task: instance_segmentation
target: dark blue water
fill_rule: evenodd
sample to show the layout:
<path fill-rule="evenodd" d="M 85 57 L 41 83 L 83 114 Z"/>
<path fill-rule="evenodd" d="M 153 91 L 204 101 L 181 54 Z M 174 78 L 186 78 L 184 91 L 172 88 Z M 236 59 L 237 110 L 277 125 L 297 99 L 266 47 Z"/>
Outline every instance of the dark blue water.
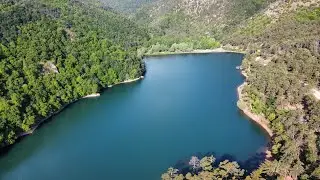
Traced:
<path fill-rule="evenodd" d="M 242 161 L 250 158 L 262 147 L 267 143 L 268 139 L 265 133 L 256 125 L 241 115 L 236 107 L 237 97 L 236 87 L 244 81 L 236 67 L 241 64 L 242 56 L 238 54 L 224 53 L 217 54 L 183 55 L 160 57 L 151 57 L 146 59 L 147 73 L 144 80 L 130 84 L 116 86 L 107 90 L 98 98 L 82 100 L 70 106 L 39 129 L 32 135 L 25 138 L 11 149 L 8 154 L 0 158 L 0 180 L 80 180 L 96 179 L 121 180 L 147 180 L 160 179 L 161 175 L 170 166 L 183 166 L 192 155 L 203 155 L 209 153 L 214 153 L 216 157 L 227 155 Z"/>

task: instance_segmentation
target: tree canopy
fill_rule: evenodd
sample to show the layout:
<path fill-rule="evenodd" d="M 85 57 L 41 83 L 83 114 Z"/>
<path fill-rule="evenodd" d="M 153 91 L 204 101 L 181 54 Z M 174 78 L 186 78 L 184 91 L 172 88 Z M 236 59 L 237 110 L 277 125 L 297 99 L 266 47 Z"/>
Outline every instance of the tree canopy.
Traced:
<path fill-rule="evenodd" d="M 118 14 L 112 12 L 99 3 L 93 3 L 88 1 L 64 0 L 47 1 L 43 0 L 5 0 L 0 3 L 0 101 L 0 147 L 12 144 L 20 134 L 29 130 L 42 119 L 51 115 L 66 104 L 86 95 L 98 92 L 109 85 L 132 78 L 140 77 L 144 71 L 141 59 L 137 57 L 135 50 L 149 38 L 145 30 Z"/>

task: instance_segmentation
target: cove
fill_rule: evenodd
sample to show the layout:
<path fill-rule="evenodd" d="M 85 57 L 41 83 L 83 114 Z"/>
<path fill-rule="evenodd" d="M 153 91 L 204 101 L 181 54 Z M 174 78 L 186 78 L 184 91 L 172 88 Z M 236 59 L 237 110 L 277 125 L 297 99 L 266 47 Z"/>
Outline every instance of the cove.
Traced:
<path fill-rule="evenodd" d="M 99 179 L 122 180 L 147 180 L 160 179 L 161 175 L 170 166 L 181 167 L 187 164 L 189 159 L 193 155 L 204 155 L 213 153 L 217 157 L 223 156 L 233 158 L 239 161 L 244 161 L 253 157 L 263 147 L 268 143 L 267 134 L 258 126 L 241 114 L 237 107 L 237 88 L 244 80 L 240 73 L 235 68 L 240 65 L 243 57 L 239 54 L 229 53 L 215 53 L 213 54 L 200 54 L 178 55 L 145 58 L 147 72 L 144 79 L 130 84 L 122 84 L 106 90 L 99 98 L 81 100 L 69 106 L 32 134 L 13 146 L 11 150 L 0 158 L 0 179 L 5 180 L 17 179 L 22 180 L 78 180 Z"/>

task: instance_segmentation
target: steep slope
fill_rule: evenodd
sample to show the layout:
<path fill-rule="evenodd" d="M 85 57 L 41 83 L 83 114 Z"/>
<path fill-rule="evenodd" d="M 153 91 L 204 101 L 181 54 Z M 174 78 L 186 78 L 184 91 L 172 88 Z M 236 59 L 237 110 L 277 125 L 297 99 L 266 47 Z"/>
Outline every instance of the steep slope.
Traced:
<path fill-rule="evenodd" d="M 140 76 L 144 70 L 140 59 L 136 57 L 136 50 L 148 37 L 144 30 L 139 28 L 132 22 L 117 14 L 107 11 L 98 3 L 92 1 L 62 0 L 5 0 L 0 3 L 0 119 L 0 147 L 12 144 L 20 134 L 29 130 L 36 123 L 58 110 L 66 104 L 80 97 L 97 92 L 108 85 Z"/>
<path fill-rule="evenodd" d="M 159 54 L 177 52 L 186 52 L 191 51 L 194 49 L 208 49 L 220 47 L 218 41 L 229 34 L 244 20 L 250 17 L 275 0 L 247 0 L 243 1 L 223 0 L 178 0 L 174 1 L 166 0 L 158 0 L 139 9 L 135 14 L 133 18 L 140 24 L 145 25 L 150 29 L 150 33 L 153 38 L 145 45 L 146 48 L 141 50 L 141 53 L 152 54 Z"/>

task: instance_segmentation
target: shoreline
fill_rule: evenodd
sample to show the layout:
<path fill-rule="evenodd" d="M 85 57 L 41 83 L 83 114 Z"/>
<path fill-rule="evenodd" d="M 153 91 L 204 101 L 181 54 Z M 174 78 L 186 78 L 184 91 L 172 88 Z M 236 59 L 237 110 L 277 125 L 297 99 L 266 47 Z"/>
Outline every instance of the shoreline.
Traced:
<path fill-rule="evenodd" d="M 93 93 L 95 94 L 92 94 L 82 97 L 82 99 L 89 98 L 98 97 L 102 94 L 98 93 Z"/>
<path fill-rule="evenodd" d="M 242 96 L 243 96 L 242 91 L 245 85 L 247 85 L 246 78 L 247 78 L 247 74 L 243 71 L 241 71 L 241 74 L 245 77 L 245 81 L 240 85 L 237 88 L 238 99 L 237 104 L 238 107 L 245 116 L 246 116 L 252 121 L 265 131 L 270 139 L 273 137 L 273 132 L 269 126 L 269 121 L 262 116 L 260 115 L 254 114 L 250 109 L 243 101 Z M 266 145 L 264 148 L 263 152 L 265 153 L 265 159 L 268 160 L 272 160 L 272 153 L 270 149 L 270 145 Z"/>
<path fill-rule="evenodd" d="M 178 52 L 167 52 L 169 51 L 164 52 L 160 52 L 152 54 L 145 54 L 145 56 L 149 57 L 156 56 L 160 56 L 173 55 L 190 54 L 201 54 L 218 53 L 235 53 L 244 54 L 246 53 L 241 51 L 227 50 L 222 47 L 218 48 L 212 49 L 197 49 L 190 51 L 182 52 L 184 51 Z"/>
<path fill-rule="evenodd" d="M 37 129 L 44 123 L 49 119 L 60 113 L 62 111 L 67 107 L 72 104 L 82 99 L 92 98 L 99 97 L 100 97 L 101 94 L 99 93 L 92 93 L 94 94 L 87 95 L 78 99 L 76 99 L 72 101 L 71 102 L 64 105 L 58 110 L 55 112 L 54 112 L 34 125 L 35 126 L 28 131 L 27 132 L 23 132 L 17 136 L 17 139 L 22 138 L 29 135 L 33 134 L 35 131 Z M 129 79 L 122 82 L 111 85 L 110 85 L 106 88 L 102 89 L 105 90 L 112 87 L 117 85 L 131 83 L 140 80 L 144 78 L 144 76 L 140 76 L 140 77 L 133 79 Z"/>
<path fill-rule="evenodd" d="M 122 84 L 125 84 L 137 81 L 145 78 L 143 77 L 145 76 L 140 76 L 140 77 L 132 79 L 129 79 L 122 82 L 117 83 L 112 85 L 108 85 L 108 88 L 114 87 L 114 86 Z"/>
<path fill-rule="evenodd" d="M 146 54 L 146 56 L 163 56 L 170 55 L 189 54 L 198 54 L 217 53 L 231 53 L 246 54 L 246 52 L 241 50 L 237 51 L 233 50 L 227 50 L 222 47 L 218 48 L 212 49 L 199 49 L 191 51 L 183 52 L 163 52 L 152 54 Z M 241 107 L 238 105 L 238 107 L 250 120 L 254 122 L 259 126 L 268 134 L 269 138 L 273 137 L 273 132 L 269 126 L 269 121 L 263 117 L 263 116 L 252 113 L 250 109 L 247 105 L 243 107 Z M 244 82 L 240 85 L 239 85 L 237 89 L 238 97 L 238 101 L 237 105 L 242 102 L 242 91 L 243 87 L 247 84 L 246 80 L 248 76 L 242 69 L 241 73 L 245 78 Z M 269 154 L 270 150 L 267 150 L 266 153 Z"/>
<path fill-rule="evenodd" d="M 248 84 L 247 83 L 246 81 L 239 86 L 238 85 L 237 91 L 239 100 L 238 100 L 237 104 L 239 109 L 248 117 L 257 124 L 267 133 L 270 138 L 273 136 L 273 132 L 270 128 L 269 125 L 269 121 L 262 116 L 260 115 L 255 114 L 249 110 L 251 109 L 246 105 L 244 105 L 242 98 L 242 91 L 244 86 Z M 242 105 L 239 105 L 240 104 Z"/>

